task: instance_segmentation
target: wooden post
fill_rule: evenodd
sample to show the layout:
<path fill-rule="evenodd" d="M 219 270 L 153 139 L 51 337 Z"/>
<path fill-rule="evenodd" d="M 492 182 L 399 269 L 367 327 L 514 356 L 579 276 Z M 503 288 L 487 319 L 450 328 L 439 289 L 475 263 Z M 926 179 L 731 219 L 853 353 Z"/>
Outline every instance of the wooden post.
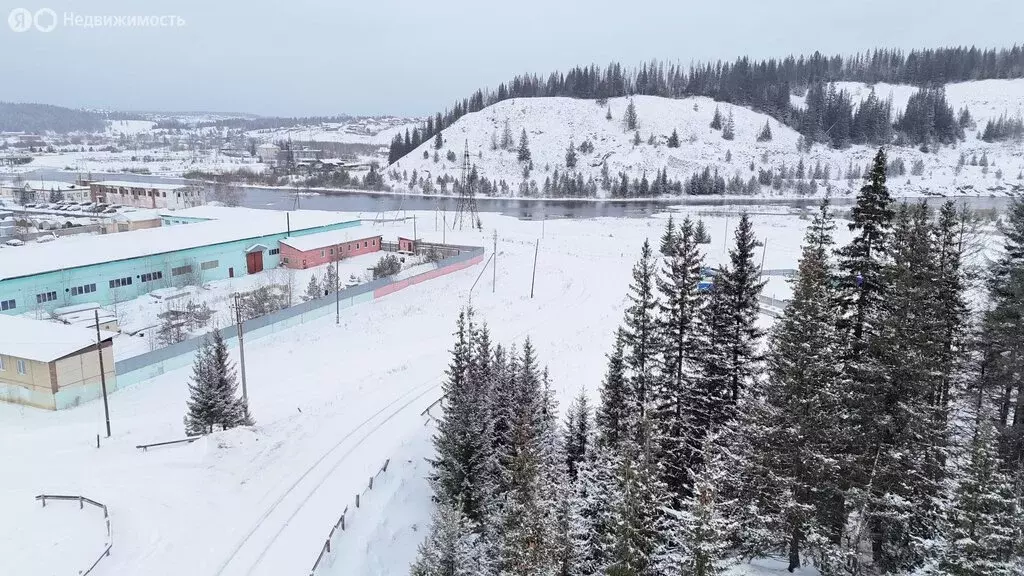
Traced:
<path fill-rule="evenodd" d="M 374 477 L 372 476 L 369 477 L 369 482 L 368 486 L 371 491 L 373 488 L 373 483 Z"/>
<path fill-rule="evenodd" d="M 355 503 L 357 508 L 361 507 L 360 506 L 360 495 L 358 494 L 356 494 L 355 499 Z"/>
<path fill-rule="evenodd" d="M 537 260 L 539 249 L 539 239 L 537 239 L 535 247 L 535 256 L 533 265 L 533 269 L 531 283 L 531 295 L 530 293 L 531 300 L 534 296 L 535 278 Z"/>
<path fill-rule="evenodd" d="M 416 220 L 416 216 L 414 213 L 413 220 L 414 230 L 414 234 L 413 243 L 414 241 L 413 251 L 415 254 L 415 245 L 417 241 L 417 233 Z"/>
<path fill-rule="evenodd" d="M 389 464 L 390 459 L 386 459 L 382 468 L 382 471 L 386 472 Z"/>
<path fill-rule="evenodd" d="M 334 289 L 336 297 L 336 325 L 340 325 L 340 307 L 339 280 L 340 272 L 338 264 L 340 260 L 340 245 L 335 247 L 334 267 L 335 269 L 335 284 Z"/>
<path fill-rule="evenodd" d="M 234 296 L 236 323 L 236 330 L 238 341 L 240 357 L 242 396 L 243 401 L 247 404 L 247 386 L 244 351 L 244 335 L 237 291 Z"/>
<path fill-rule="evenodd" d="M 330 538 L 328 538 L 325 544 L 326 552 L 329 553 L 331 552 Z"/>
<path fill-rule="evenodd" d="M 111 436 L 111 431 L 107 390 L 105 378 L 105 370 L 102 352 L 102 343 L 99 325 L 98 309 L 93 311 L 96 324 L 97 350 L 98 355 L 101 380 L 101 385 L 103 397 L 106 428 L 106 434 L 108 438 Z M 99 444 L 97 440 L 97 448 Z"/>
<path fill-rule="evenodd" d="M 346 516 L 342 515 L 340 522 L 341 529 L 344 531 L 345 529 L 345 517 Z"/>

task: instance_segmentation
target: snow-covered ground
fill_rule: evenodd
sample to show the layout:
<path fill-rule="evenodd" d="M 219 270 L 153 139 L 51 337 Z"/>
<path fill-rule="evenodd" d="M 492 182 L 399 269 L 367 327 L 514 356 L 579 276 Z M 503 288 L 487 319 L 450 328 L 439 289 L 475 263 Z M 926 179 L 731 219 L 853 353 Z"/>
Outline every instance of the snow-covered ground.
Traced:
<path fill-rule="evenodd" d="M 824 193 L 826 183 L 838 194 L 850 193 L 860 187 L 860 181 L 842 179 L 851 163 L 863 170 L 877 149 L 872 146 L 855 146 L 839 151 L 817 144 L 809 154 L 797 150 L 798 133 L 765 115 L 743 107 L 699 97 L 672 99 L 650 96 L 634 96 L 641 144 L 633 145 L 634 133 L 624 129 L 623 117 L 630 98 L 611 98 L 604 107 L 594 101 L 566 98 L 531 98 L 506 100 L 460 118 L 442 133 L 445 143 L 434 162 L 434 140 L 425 143 L 389 167 L 400 174 L 436 177 L 446 175 L 459 179 L 464 145 L 468 144 L 472 162 L 487 179 L 507 182 L 514 195 L 523 179 L 523 164 L 517 161 L 516 149 L 522 129 L 527 132 L 534 168 L 529 178 L 540 188 L 555 169 L 564 174 L 567 146 L 588 141 L 595 147 L 592 153 L 578 153 L 577 172 L 600 183 L 602 163 L 606 163 L 612 179 L 621 171 L 638 178 L 645 174 L 651 180 L 665 167 L 670 178 L 682 180 L 705 167 L 717 168 L 726 179 L 738 174 L 744 182 L 761 169 L 794 167 L 802 160 L 809 170 L 819 162 L 830 169 L 830 180 L 818 180 L 819 192 Z M 1024 153 L 1019 142 L 987 143 L 976 138 L 987 120 L 1003 113 L 1013 117 L 1024 112 L 1024 79 L 957 83 L 947 86 L 947 97 L 954 110 L 967 105 L 978 129 L 966 131 L 966 139 L 957 146 L 941 148 L 937 153 L 924 153 L 913 147 L 891 147 L 890 158 L 903 158 L 907 175 L 890 179 L 890 185 L 896 195 L 955 194 L 958 187 L 973 186 L 971 193 L 1002 195 L 1011 184 L 1024 185 L 1017 177 L 1024 169 Z M 879 98 L 893 97 L 894 114 L 902 111 L 915 87 L 879 84 L 874 87 Z M 709 126 L 717 108 L 726 119 L 731 112 L 735 123 L 735 140 L 727 141 Z M 969 158 L 987 153 L 990 168 L 966 165 L 958 176 L 954 170 L 962 152 Z M 492 138 L 500 144 L 506 120 L 516 143 L 511 150 L 492 149 Z M 836 83 L 853 94 L 855 103 L 867 95 L 870 87 L 856 82 Z M 756 142 L 757 136 L 767 121 L 774 135 L 770 142 Z M 680 137 L 680 147 L 671 149 L 665 144 L 674 129 Z M 923 174 L 911 175 L 914 160 L 924 161 Z M 764 186 L 763 197 L 781 194 Z M 455 162 L 445 159 L 449 150 L 455 153 Z M 405 190 L 404 182 L 392 182 Z M 605 119 L 609 108 L 613 119 Z M 656 144 L 647 143 L 652 134 Z"/>
<path fill-rule="evenodd" d="M 4 574 L 23 575 L 56 576 L 62 574 L 76 574 L 90 566 L 106 548 L 107 538 L 106 520 L 101 509 L 87 504 L 80 509 L 77 501 L 48 501 L 45 507 L 34 499 L 38 492 L 27 490 L 0 490 L 0 553 Z"/>
<path fill-rule="evenodd" d="M 296 574 L 308 571 L 338 516 L 387 457 L 394 458 L 386 480 L 358 514 L 340 547 L 346 556 L 335 564 L 338 574 L 404 574 L 428 518 L 421 459 L 430 455 L 429 429 L 419 413 L 438 397 L 458 310 L 470 300 L 469 290 L 482 270 L 475 266 L 344 311 L 338 327 L 331 316 L 246 343 L 248 392 L 257 426 L 214 434 L 194 443 L 140 451 L 135 445 L 181 438 L 190 369 L 176 370 L 110 395 L 113 436 L 96 449 L 96 434 L 103 435 L 103 405 L 95 401 L 67 411 L 53 412 L 0 404 L 0 450 L 11 473 L 0 476 L 0 507 L 21 506 L 25 498 L 41 492 L 83 493 L 110 506 L 116 538 L 113 554 L 101 562 L 96 576 L 123 574 L 220 576 Z M 531 337 L 550 373 L 562 406 L 581 388 L 596 394 L 616 327 L 622 319 L 630 271 L 645 237 L 657 242 L 666 218 L 529 221 L 483 213 L 484 231 L 447 231 L 448 242 L 490 246 L 492 231 L 498 232 L 497 283 L 493 293 L 488 269 L 473 292 L 471 303 L 490 324 L 494 342 L 513 343 Z M 794 267 L 806 221 L 787 215 L 753 216 L 757 236 L 768 239 L 765 268 Z M 717 217 L 706 220 L 713 242 L 707 247 L 709 264 L 723 261 L 727 218 Z M 22 513 L 0 517 L 10 547 L 39 545 L 33 534 L 9 527 Z M 14 574 L 43 574 L 38 556 L 19 556 Z M 535 296 L 530 298 L 534 243 L 540 237 Z M 433 234 L 431 213 L 420 216 L 419 235 Z M 410 224 L 393 223 L 386 236 L 412 233 Z M 839 242 L 849 235 L 839 226 Z M 727 219 L 730 233 L 738 219 Z"/>
<path fill-rule="evenodd" d="M 411 131 L 422 126 L 423 121 L 415 118 L 393 117 L 369 117 L 365 118 L 355 118 L 345 122 L 324 123 L 313 126 L 298 126 L 279 129 L 250 131 L 246 135 L 262 142 L 273 143 L 281 140 L 332 142 L 388 146 L 396 134 L 403 134 L 407 130 Z"/>

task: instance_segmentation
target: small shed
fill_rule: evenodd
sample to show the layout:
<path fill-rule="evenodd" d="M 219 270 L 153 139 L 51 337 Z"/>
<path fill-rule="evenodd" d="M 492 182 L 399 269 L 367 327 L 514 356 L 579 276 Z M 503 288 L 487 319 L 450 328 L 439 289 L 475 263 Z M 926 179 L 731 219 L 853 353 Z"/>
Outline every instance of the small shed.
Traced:
<path fill-rule="evenodd" d="M 398 237 L 398 251 L 405 253 L 415 253 L 416 242 L 412 239 L 407 238 L 403 237 Z"/>

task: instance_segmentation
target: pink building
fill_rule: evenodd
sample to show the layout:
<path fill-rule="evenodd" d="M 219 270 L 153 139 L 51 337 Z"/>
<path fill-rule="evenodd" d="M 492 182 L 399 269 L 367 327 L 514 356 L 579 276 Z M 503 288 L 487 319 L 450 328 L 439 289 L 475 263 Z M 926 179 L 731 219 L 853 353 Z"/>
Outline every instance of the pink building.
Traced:
<path fill-rule="evenodd" d="M 407 238 L 403 237 L 399 237 L 398 242 L 399 248 L 397 249 L 401 252 L 415 252 L 415 244 L 414 240 Z"/>
<path fill-rule="evenodd" d="M 321 265 L 340 259 L 348 258 L 381 250 L 381 236 L 358 237 L 356 230 L 336 230 L 325 232 L 280 239 L 280 253 L 281 261 L 287 268 L 304 269 Z"/>

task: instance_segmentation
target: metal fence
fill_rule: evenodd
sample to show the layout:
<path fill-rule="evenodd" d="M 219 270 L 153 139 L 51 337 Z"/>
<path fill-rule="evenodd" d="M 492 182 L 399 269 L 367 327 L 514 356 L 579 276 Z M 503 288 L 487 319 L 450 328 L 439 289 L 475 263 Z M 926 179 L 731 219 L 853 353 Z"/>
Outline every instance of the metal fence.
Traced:
<path fill-rule="evenodd" d="M 781 310 L 785 309 L 789 302 L 789 300 L 778 299 L 770 296 L 759 295 L 758 297 L 761 304 L 767 306 L 777 308 Z"/>
<path fill-rule="evenodd" d="M 73 495 L 60 495 L 42 494 L 35 497 L 36 501 L 40 501 L 45 509 L 47 500 L 70 501 L 75 501 L 79 503 L 79 508 L 83 510 L 85 503 L 98 508 L 103 511 L 106 527 L 107 541 L 102 552 L 92 564 L 87 569 L 78 572 L 80 576 L 86 576 L 92 572 L 103 558 L 109 557 L 113 542 L 112 533 L 108 509 L 106 505 L 86 497 Z"/>
<path fill-rule="evenodd" d="M 317 576 L 322 568 L 326 570 L 330 565 L 332 549 L 332 542 L 336 542 L 337 540 L 346 529 L 346 520 L 350 513 L 350 507 L 346 506 L 337 522 L 332 528 L 319 553 L 309 573 L 309 576 Z M 386 459 L 382 467 L 372 476 L 370 476 L 367 486 L 361 493 L 355 495 L 354 505 L 357 510 L 360 507 L 362 498 L 373 489 L 375 479 L 387 472 L 390 461 L 390 459 Z"/>
<path fill-rule="evenodd" d="M 116 390 L 160 375 L 166 372 L 190 365 L 196 351 L 202 344 L 204 337 L 197 337 L 115 362 Z M 332 293 L 321 298 L 305 302 L 245 321 L 242 325 L 246 339 L 256 339 L 334 313 L 336 296 Z M 480 247 L 447 245 L 455 254 L 432 264 L 432 269 L 410 277 L 388 277 L 340 290 L 337 296 L 338 308 L 347 308 L 360 303 L 372 301 L 377 290 L 401 283 L 403 287 L 410 282 L 434 273 L 439 270 L 463 263 L 483 255 L 484 249 Z M 237 330 L 234 324 L 218 330 L 229 346 L 237 346 Z"/>

